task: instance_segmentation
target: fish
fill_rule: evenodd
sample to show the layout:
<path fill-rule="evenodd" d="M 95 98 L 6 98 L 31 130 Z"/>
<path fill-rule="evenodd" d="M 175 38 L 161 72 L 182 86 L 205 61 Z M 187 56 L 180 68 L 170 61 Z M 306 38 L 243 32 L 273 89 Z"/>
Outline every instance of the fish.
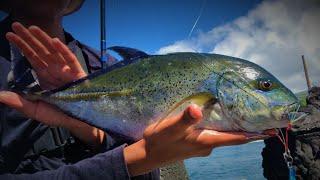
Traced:
<path fill-rule="evenodd" d="M 219 131 L 261 132 L 268 129 L 286 127 L 289 121 L 287 117 L 289 113 L 295 110 L 298 103 L 297 97 L 275 77 L 265 69 L 252 62 L 239 58 L 216 54 L 184 52 L 174 53 L 163 55 L 149 55 L 139 50 L 123 47 L 113 47 L 112 50 L 120 54 L 124 60 L 98 72 L 54 90 L 30 94 L 29 99 L 44 101 L 57 107 L 65 113 L 86 123 L 123 138 L 134 140 L 142 139 L 145 128 L 151 124 L 160 122 L 167 117 L 182 111 L 191 104 L 196 104 L 202 108 L 203 120 L 197 127 Z"/>

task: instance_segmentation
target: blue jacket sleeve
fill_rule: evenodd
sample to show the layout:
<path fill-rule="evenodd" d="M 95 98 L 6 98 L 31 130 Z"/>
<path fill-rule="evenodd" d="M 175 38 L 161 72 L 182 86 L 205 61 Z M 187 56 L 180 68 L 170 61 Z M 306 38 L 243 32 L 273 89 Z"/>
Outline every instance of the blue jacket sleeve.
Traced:
<path fill-rule="evenodd" d="M 98 180 L 105 179 L 120 180 L 131 179 L 126 165 L 124 160 L 123 151 L 125 145 L 121 146 L 107 152 L 99 154 L 91 158 L 85 159 L 75 164 L 71 165 L 66 165 L 59 168 L 55 170 L 42 171 L 32 174 L 4 174 L 0 175 L 0 179 L 7 179 L 22 180 L 29 179 L 38 180 L 49 179 L 47 180 L 56 179 L 64 179 L 73 180 L 78 179 L 76 180 L 83 179 Z"/>

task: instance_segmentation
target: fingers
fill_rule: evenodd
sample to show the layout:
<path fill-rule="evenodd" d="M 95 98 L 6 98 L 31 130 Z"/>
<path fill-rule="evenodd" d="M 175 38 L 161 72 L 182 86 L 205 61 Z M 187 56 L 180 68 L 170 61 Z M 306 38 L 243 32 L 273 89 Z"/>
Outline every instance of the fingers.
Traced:
<path fill-rule="evenodd" d="M 171 122 L 170 124 L 172 124 L 170 128 L 175 132 L 180 133 L 180 136 L 176 136 L 176 138 L 177 138 L 185 136 L 194 130 L 194 125 L 198 123 L 202 120 L 203 114 L 202 116 L 202 111 L 200 107 L 196 105 L 192 104 L 193 105 L 188 106 L 182 114 L 174 117 L 171 120 L 170 118 Z"/>
<path fill-rule="evenodd" d="M 55 46 L 52 39 L 46 33 L 36 26 L 32 26 L 28 29 L 16 21 L 12 26 L 12 28 L 15 33 L 10 32 L 6 34 L 7 39 L 13 44 L 17 46 L 25 56 L 30 63 L 37 74 L 40 82 L 41 87 L 58 87 L 73 80 L 81 78 L 86 75 L 74 54 L 61 42 L 59 40 L 55 40 L 57 45 Z"/>
<path fill-rule="evenodd" d="M 16 45 L 22 52 L 26 57 L 32 66 L 36 71 L 43 69 L 47 67 L 47 64 L 40 59 L 37 55 L 35 51 L 22 39 L 17 35 L 13 33 L 10 32 L 6 34 L 6 38 L 7 38 L 9 42 Z"/>
<path fill-rule="evenodd" d="M 36 26 L 31 26 L 28 28 L 30 32 L 33 36 L 38 38 L 38 39 L 47 49 L 50 53 L 56 53 L 56 51 L 53 45 L 52 44 L 52 38 L 38 27 Z"/>
<path fill-rule="evenodd" d="M 46 33 L 36 26 L 30 26 L 28 29 L 33 36 L 38 39 L 39 43 L 40 41 L 46 49 L 50 55 L 44 53 L 42 58 L 44 59 L 48 59 L 47 63 L 55 63 L 63 65 L 65 64 L 65 60 L 59 53 L 53 45 L 52 38 Z M 55 56 L 52 56 L 53 55 Z"/>
<path fill-rule="evenodd" d="M 16 45 L 22 52 L 30 63 L 32 67 L 37 73 L 40 79 L 44 80 L 50 84 L 56 86 L 61 84 L 58 80 L 54 79 L 49 73 L 47 69 L 48 69 L 48 64 L 42 60 L 41 59 L 33 49 L 22 39 L 17 35 L 11 32 L 10 32 L 6 34 L 6 38 L 7 38 L 9 42 Z M 41 81 L 41 86 L 43 82 L 44 81 Z"/>
<path fill-rule="evenodd" d="M 178 115 L 171 117 L 167 118 L 168 124 L 178 127 L 180 129 L 185 129 L 189 127 L 194 124 L 198 123 L 202 118 L 202 113 L 201 108 L 196 105 L 192 104 L 185 109 L 184 112 Z"/>
<path fill-rule="evenodd" d="M 38 36 L 33 36 L 28 29 L 27 29 L 21 24 L 17 22 L 16 22 L 12 24 L 12 28 L 15 33 L 29 45 L 30 45 L 35 52 L 44 56 L 49 54 L 49 52 L 47 48 L 36 38 Z"/>
<path fill-rule="evenodd" d="M 242 144 L 252 141 L 264 139 L 270 137 L 269 135 L 259 134 L 255 133 L 235 132 L 221 132 L 210 130 L 198 130 L 198 134 L 195 134 L 196 140 L 200 143 L 204 145 L 211 146 L 212 148 L 222 146 L 226 146 Z"/>
<path fill-rule="evenodd" d="M 193 125 L 199 122 L 202 118 L 202 113 L 201 108 L 195 105 L 191 105 L 185 109 L 185 111 L 177 115 L 168 117 L 161 121 L 151 125 L 151 126 L 147 127 L 144 133 L 144 138 L 148 139 L 153 138 L 153 136 L 165 138 L 178 139 L 184 136 L 190 131 L 192 131 L 193 127 Z M 174 138 L 173 136 L 174 133 Z"/>
<path fill-rule="evenodd" d="M 69 65 L 71 69 L 84 72 L 77 58 L 71 50 L 57 38 L 54 38 L 52 41 L 53 48 L 60 53 L 65 60 L 68 65 Z"/>
<path fill-rule="evenodd" d="M 16 109 L 21 112 L 27 115 L 28 117 L 33 118 L 34 118 L 35 113 L 37 105 L 35 102 L 33 102 L 26 100 L 19 95 L 15 93 L 7 91 L 1 91 L 0 94 L 0 102 L 12 108 Z"/>
<path fill-rule="evenodd" d="M 39 28 L 35 26 L 31 26 L 29 29 L 25 28 L 22 24 L 16 22 L 12 24 L 12 28 L 15 33 L 23 40 L 27 43 L 26 44 L 34 50 L 40 58 L 41 60 L 46 62 L 48 64 L 52 63 L 61 64 L 61 65 L 65 64 L 64 59 L 60 56 L 59 55 L 52 46 L 51 38 L 43 31 Z M 52 54 L 56 54 L 53 58 Z"/>
<path fill-rule="evenodd" d="M 202 113 L 201 108 L 196 105 L 190 105 L 183 112 L 179 114 L 174 116 L 170 116 L 165 119 L 161 122 L 158 122 L 161 124 L 159 128 L 161 130 L 165 128 L 169 128 L 174 130 L 177 131 L 183 131 L 188 128 L 194 124 L 198 123 L 201 119 L 202 117 Z"/>
<path fill-rule="evenodd" d="M 208 130 L 204 130 L 202 131 L 201 131 L 198 137 L 198 141 L 201 141 L 203 145 L 204 144 L 214 147 L 224 146 L 235 145 L 249 142 L 248 138 L 243 134 L 237 134 L 225 133 L 214 131 Z"/>
<path fill-rule="evenodd" d="M 28 117 L 30 118 L 51 126 L 61 126 L 64 124 L 63 120 L 67 120 L 72 119 L 66 115 L 65 114 L 54 107 L 48 104 L 41 101 L 30 101 L 25 99 L 19 95 L 15 93 L 7 91 L 0 91 L 0 103 L 6 104 L 8 106 L 15 109 L 24 114 Z"/>
<path fill-rule="evenodd" d="M 203 117 L 201 108 L 198 106 L 194 104 L 193 104 L 189 106 L 188 106 L 185 112 L 185 115 L 190 118 L 188 119 L 192 121 L 190 122 L 193 123 L 193 124 L 199 122 L 202 118 Z"/>

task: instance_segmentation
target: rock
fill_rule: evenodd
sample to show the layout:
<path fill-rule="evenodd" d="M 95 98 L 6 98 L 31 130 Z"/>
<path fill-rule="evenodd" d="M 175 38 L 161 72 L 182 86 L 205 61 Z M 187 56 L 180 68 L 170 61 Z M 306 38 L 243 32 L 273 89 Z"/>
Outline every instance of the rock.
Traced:
<path fill-rule="evenodd" d="M 296 135 L 296 140 L 295 138 L 296 144 L 294 154 L 294 164 L 297 170 L 297 174 L 303 179 L 320 179 L 320 153 L 319 149 L 320 145 L 320 129 L 319 129 L 315 132 L 300 134 Z"/>
<path fill-rule="evenodd" d="M 189 180 L 188 175 L 184 164 L 183 161 L 182 161 L 175 163 L 162 168 L 160 168 L 160 179 L 163 180 Z"/>
<path fill-rule="evenodd" d="M 313 87 L 309 90 L 309 94 L 307 98 L 307 103 L 313 106 L 318 109 L 320 109 L 320 87 Z"/>

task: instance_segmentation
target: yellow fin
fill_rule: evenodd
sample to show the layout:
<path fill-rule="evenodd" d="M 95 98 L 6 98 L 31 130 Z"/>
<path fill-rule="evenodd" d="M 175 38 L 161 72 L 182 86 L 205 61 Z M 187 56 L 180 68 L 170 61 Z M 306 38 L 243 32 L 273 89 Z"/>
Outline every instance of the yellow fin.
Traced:
<path fill-rule="evenodd" d="M 195 94 L 187 97 L 182 100 L 171 107 L 169 111 L 162 116 L 159 121 L 160 122 L 165 118 L 174 112 L 178 110 L 180 111 L 183 110 L 179 108 L 183 107 L 181 108 L 187 108 L 182 105 L 185 104 L 187 105 L 192 103 L 197 105 L 201 107 L 206 105 L 209 102 L 216 99 L 211 93 L 204 92 L 200 92 L 202 93 Z"/>

